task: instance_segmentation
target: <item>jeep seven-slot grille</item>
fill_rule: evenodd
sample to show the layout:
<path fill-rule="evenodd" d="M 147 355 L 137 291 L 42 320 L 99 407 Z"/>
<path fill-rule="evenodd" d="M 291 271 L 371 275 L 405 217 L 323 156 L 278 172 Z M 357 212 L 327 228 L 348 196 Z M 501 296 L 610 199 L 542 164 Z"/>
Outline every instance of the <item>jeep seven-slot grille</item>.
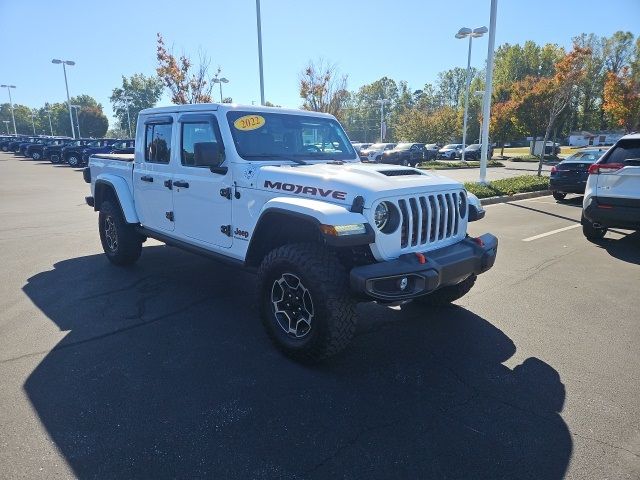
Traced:
<path fill-rule="evenodd" d="M 466 198 L 463 192 L 453 192 L 420 196 L 414 196 L 398 200 L 398 205 L 400 213 L 401 243 L 401 248 L 409 248 L 445 240 L 458 235 L 461 223 L 460 204 L 466 205 Z M 462 207 L 465 213 L 466 208 Z"/>

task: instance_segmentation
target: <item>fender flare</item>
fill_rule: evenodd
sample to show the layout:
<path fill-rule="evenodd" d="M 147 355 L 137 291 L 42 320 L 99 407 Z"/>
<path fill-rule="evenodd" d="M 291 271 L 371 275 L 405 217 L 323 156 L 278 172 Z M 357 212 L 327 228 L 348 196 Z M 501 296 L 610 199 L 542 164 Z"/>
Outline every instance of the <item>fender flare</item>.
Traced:
<path fill-rule="evenodd" d="M 336 204 L 318 200 L 305 198 L 291 197 L 276 197 L 271 199 L 264 204 L 260 212 L 256 226 L 258 225 L 265 214 L 277 211 L 301 217 L 306 217 L 318 224 L 331 225 L 364 224 L 368 223 L 363 214 L 359 213 L 351 212 L 348 207 Z"/>
<path fill-rule="evenodd" d="M 135 207 L 134 200 L 126 180 L 122 177 L 111 174 L 99 174 L 94 185 L 94 196 L 95 200 L 94 209 L 98 211 L 102 202 L 104 197 L 103 190 L 105 186 L 113 191 L 118 202 L 126 222 L 134 224 L 139 223 L 139 219 Z"/>
<path fill-rule="evenodd" d="M 250 265 L 256 265 L 260 263 L 262 256 L 270 251 L 270 247 L 265 249 L 263 244 L 268 243 L 262 233 L 267 233 L 271 227 L 271 218 L 286 218 L 305 223 L 318 230 L 318 238 L 322 239 L 329 245 L 336 247 L 349 247 L 365 245 L 376 242 L 373 228 L 369 225 L 365 216 L 360 213 L 351 212 L 347 207 L 317 200 L 292 197 L 276 197 L 265 203 L 261 209 L 248 245 L 246 263 Z M 350 224 L 365 224 L 365 233 L 338 237 L 326 234 L 321 230 L 320 225 L 347 225 Z"/>

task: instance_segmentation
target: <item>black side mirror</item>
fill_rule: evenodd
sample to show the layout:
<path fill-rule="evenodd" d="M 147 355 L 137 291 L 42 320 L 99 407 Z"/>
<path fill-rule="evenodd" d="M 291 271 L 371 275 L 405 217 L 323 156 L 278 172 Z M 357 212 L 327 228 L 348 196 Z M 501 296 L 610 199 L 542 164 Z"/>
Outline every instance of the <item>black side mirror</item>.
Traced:
<path fill-rule="evenodd" d="M 194 166 L 203 167 L 220 167 L 220 166 L 224 160 L 224 153 L 217 142 L 201 142 L 199 143 L 194 143 Z"/>

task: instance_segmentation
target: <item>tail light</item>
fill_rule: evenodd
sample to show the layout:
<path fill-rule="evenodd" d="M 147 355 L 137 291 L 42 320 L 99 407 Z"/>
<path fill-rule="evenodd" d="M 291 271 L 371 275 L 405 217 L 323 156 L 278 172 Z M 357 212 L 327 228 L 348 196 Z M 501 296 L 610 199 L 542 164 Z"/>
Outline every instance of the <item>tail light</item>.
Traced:
<path fill-rule="evenodd" d="M 609 170 L 608 174 L 609 173 L 622 169 L 625 165 L 622 163 L 600 164 L 595 163 L 591 165 L 588 170 L 588 174 L 599 174 L 603 171 L 602 173 L 607 173 L 606 171 Z"/>
<path fill-rule="evenodd" d="M 551 171 L 551 173 L 555 173 L 559 170 L 555 167 L 557 166 L 552 166 Z"/>

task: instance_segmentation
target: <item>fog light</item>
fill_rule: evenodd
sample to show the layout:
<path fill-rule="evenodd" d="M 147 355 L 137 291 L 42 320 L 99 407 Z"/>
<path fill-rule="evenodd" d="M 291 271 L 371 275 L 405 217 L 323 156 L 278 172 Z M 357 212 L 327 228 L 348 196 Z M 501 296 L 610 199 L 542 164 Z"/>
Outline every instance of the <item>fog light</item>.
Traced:
<path fill-rule="evenodd" d="M 403 291 L 407 288 L 408 284 L 408 279 L 407 277 L 403 277 L 399 282 L 399 288 L 402 292 Z"/>

